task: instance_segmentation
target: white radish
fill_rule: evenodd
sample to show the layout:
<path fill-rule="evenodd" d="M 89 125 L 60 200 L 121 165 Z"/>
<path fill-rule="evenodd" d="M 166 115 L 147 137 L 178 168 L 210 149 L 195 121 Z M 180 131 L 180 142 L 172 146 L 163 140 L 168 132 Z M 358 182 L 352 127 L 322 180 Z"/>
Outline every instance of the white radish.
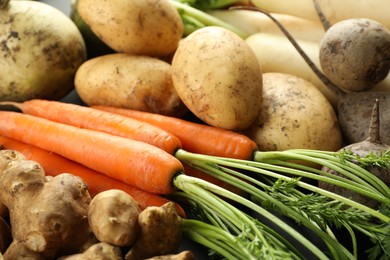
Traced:
<path fill-rule="evenodd" d="M 208 12 L 209 14 L 233 25 L 249 35 L 260 32 L 281 35 L 283 34 L 273 21 L 268 17 L 262 13 L 249 10 L 214 10 Z M 320 22 L 286 14 L 274 13 L 273 16 L 280 21 L 296 39 L 300 39 L 319 42 L 322 38 L 324 34 L 324 28 Z"/>
<path fill-rule="evenodd" d="M 375 20 L 390 28 L 390 20 L 389 16 L 390 4 L 390 0 L 365 0 L 361 1 L 351 0 L 317 0 L 325 16 L 329 21 L 332 24 L 339 21 L 351 18 L 358 18 L 363 17 Z M 278 0 L 252 0 L 253 5 L 273 13 L 283 13 L 305 18 L 315 20 L 319 19 L 312 0 L 296 0 L 292 1 Z"/>

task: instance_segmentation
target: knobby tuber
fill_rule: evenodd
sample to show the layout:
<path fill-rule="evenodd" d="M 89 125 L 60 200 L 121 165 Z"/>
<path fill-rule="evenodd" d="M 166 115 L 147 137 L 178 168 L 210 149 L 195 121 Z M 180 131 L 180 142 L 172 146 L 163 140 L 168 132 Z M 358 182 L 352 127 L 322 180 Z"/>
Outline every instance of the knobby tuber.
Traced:
<path fill-rule="evenodd" d="M 93 245 L 83 252 L 84 253 L 75 254 L 67 256 L 60 257 L 58 260 L 107 260 L 105 259 L 112 260 L 119 260 L 123 259 L 122 255 L 121 250 L 120 248 L 109 244 L 104 242 L 100 242 Z"/>
<path fill-rule="evenodd" d="M 156 256 L 164 255 L 172 253 L 178 249 L 180 245 L 182 236 L 182 224 L 181 219 L 177 213 L 175 206 L 173 202 L 169 202 L 160 207 L 151 206 L 145 209 L 141 212 L 138 219 L 138 223 L 140 226 L 140 234 L 130 250 L 125 256 L 125 260 L 134 260 L 150 258 Z"/>
<path fill-rule="evenodd" d="M 382 142 L 380 136 L 379 132 L 380 128 L 379 107 L 379 100 L 377 99 L 372 110 L 372 114 L 371 123 L 369 129 L 369 136 L 363 141 L 355 143 L 345 146 L 342 150 L 352 153 L 360 157 L 365 157 L 371 154 L 371 153 L 377 156 L 379 156 L 383 154 L 390 149 L 390 145 Z M 362 195 L 346 189 L 327 183 L 319 182 L 320 187 L 331 191 L 338 194 L 351 198 L 354 200 L 371 207 L 376 208 L 378 207 L 378 201 L 370 199 Z M 382 180 L 386 185 L 390 186 L 390 166 L 385 167 L 381 167 L 376 165 L 370 165 L 365 167 L 368 171 L 372 173 Z M 323 170 L 324 170 L 333 174 L 340 175 L 340 173 L 323 166 Z M 356 163 L 359 164 L 358 160 Z"/>
<path fill-rule="evenodd" d="M 78 251 L 79 247 L 83 244 L 89 234 L 89 228 L 87 216 L 88 205 L 91 199 L 86 185 L 79 177 L 66 173 L 50 178 L 46 178 L 45 173 L 41 166 L 36 162 L 24 159 L 22 155 L 15 151 L 0 150 L 0 157 L 0 201 L 9 209 L 10 224 L 12 231 L 13 241 L 4 253 L 4 259 L 19 259 L 23 258 L 38 259 L 51 259 Z"/>
<path fill-rule="evenodd" d="M 138 236 L 139 232 L 138 217 L 141 211 L 140 205 L 128 194 L 121 190 L 111 189 L 109 190 L 98 193 L 91 201 L 88 212 L 88 216 L 89 224 L 96 237 L 99 241 L 108 243 L 115 246 L 123 247 L 132 245 Z"/>
<path fill-rule="evenodd" d="M 194 260 L 195 258 L 192 252 L 188 250 L 184 251 L 183 251 L 177 254 L 171 254 L 159 256 L 152 257 L 150 258 L 145 259 L 147 260 Z"/>

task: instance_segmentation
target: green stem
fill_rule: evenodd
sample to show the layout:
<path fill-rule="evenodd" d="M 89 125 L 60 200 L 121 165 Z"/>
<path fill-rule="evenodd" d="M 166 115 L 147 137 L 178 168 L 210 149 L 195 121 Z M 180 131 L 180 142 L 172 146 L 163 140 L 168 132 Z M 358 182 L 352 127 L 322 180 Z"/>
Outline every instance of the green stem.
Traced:
<path fill-rule="evenodd" d="M 253 210 L 260 215 L 264 217 L 289 234 L 293 237 L 320 259 L 328 259 L 328 257 L 316 246 L 309 240 L 300 233 L 291 227 L 275 215 L 264 209 L 260 207 L 256 204 L 236 194 L 221 188 L 217 186 L 202 180 L 181 174 L 174 179 L 174 185 L 181 190 L 191 192 L 192 195 L 199 194 L 197 195 L 201 196 L 200 191 L 192 192 L 189 190 L 195 189 L 200 186 L 201 188 L 212 190 L 212 192 L 222 196 L 239 203 Z M 211 199 L 207 193 L 203 195 L 207 196 L 207 200 Z M 226 208 L 220 209 L 224 211 L 227 209 Z M 215 206 L 215 210 L 219 210 Z M 252 222 L 248 224 L 253 225 Z"/>
<path fill-rule="evenodd" d="M 246 38 L 248 35 L 236 27 L 217 18 L 191 6 L 174 0 L 170 0 L 171 4 L 177 9 L 180 15 L 185 15 L 187 20 L 191 17 L 196 20 L 201 24 L 203 24 L 206 26 L 219 26 L 227 29 L 230 30 L 235 33 L 242 38 Z"/>
<path fill-rule="evenodd" d="M 210 175 L 221 180 L 225 182 L 233 185 L 252 195 L 256 199 L 263 201 L 269 202 L 275 206 L 282 211 L 284 215 L 289 217 L 293 219 L 306 227 L 311 230 L 316 234 L 328 245 L 329 249 L 332 253 L 334 257 L 341 252 L 349 256 L 349 252 L 344 248 L 327 233 L 321 229 L 315 224 L 300 212 L 298 212 L 291 207 L 286 205 L 281 201 L 279 201 L 268 194 L 258 189 L 249 183 L 257 182 L 255 183 L 261 184 L 260 182 L 242 174 L 229 169 L 225 169 L 229 174 L 240 176 L 237 178 L 227 174 L 223 174 L 219 169 L 209 165 L 205 163 L 199 163 L 197 168 L 206 172 Z M 240 179 L 241 178 L 245 178 L 245 181 Z M 196 167 L 196 164 L 191 166 Z"/>
<path fill-rule="evenodd" d="M 261 152 L 256 152 L 254 157 L 254 161 L 261 162 L 263 161 L 266 162 L 268 158 L 274 159 L 277 158 L 283 160 L 300 160 L 315 163 L 327 167 L 340 173 L 351 179 L 359 182 L 360 183 L 369 183 L 368 187 L 370 185 L 375 188 L 386 197 L 389 198 L 390 196 L 390 189 L 383 181 L 373 174 L 356 164 L 352 162 L 345 160 L 340 159 L 346 156 L 341 152 L 334 152 L 320 151 L 300 149 L 293 149 L 295 150 L 283 151 Z"/>
<path fill-rule="evenodd" d="M 248 171 L 254 173 L 270 176 L 277 179 L 283 179 L 289 181 L 292 179 L 285 175 L 279 174 L 275 172 L 262 169 L 262 167 L 269 167 L 285 173 L 286 174 L 292 174 L 304 177 L 312 178 L 333 184 L 347 189 L 361 194 L 386 204 L 390 206 L 390 198 L 374 192 L 368 188 L 360 188 L 359 185 L 352 185 L 330 178 L 322 176 L 315 176 L 308 172 L 291 169 L 286 167 L 282 168 L 279 166 L 272 166 L 269 164 L 265 164 L 254 161 L 251 161 L 235 159 L 218 157 L 192 153 L 182 150 L 178 150 L 175 155 L 179 159 L 188 163 L 198 164 L 202 162 L 206 162 L 214 164 L 222 165 Z M 321 194 L 343 202 L 349 205 L 369 212 L 377 217 L 383 218 L 383 214 L 373 213 L 374 210 L 359 203 L 334 193 L 306 183 L 304 182 L 298 182 L 297 185 L 313 192 L 317 192 Z M 240 178 L 243 178 L 256 181 L 248 176 L 243 174 Z"/>

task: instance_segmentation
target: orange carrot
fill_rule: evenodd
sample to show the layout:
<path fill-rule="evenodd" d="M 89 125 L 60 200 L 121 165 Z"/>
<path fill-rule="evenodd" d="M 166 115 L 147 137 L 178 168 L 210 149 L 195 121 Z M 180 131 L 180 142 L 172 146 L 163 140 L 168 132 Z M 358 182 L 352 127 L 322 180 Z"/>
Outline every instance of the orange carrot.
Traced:
<path fill-rule="evenodd" d="M 181 148 L 181 142 L 177 137 L 157 127 L 145 122 L 120 115 L 79 105 L 54 101 L 35 99 L 26 101 L 22 103 L 12 102 L 2 102 L 2 104 L 8 104 L 14 106 L 19 109 L 24 113 L 66 124 L 108 133 L 121 136 L 148 143 L 158 147 L 173 155 L 177 149 Z"/>
<path fill-rule="evenodd" d="M 170 132 L 179 138 L 182 144 L 183 149 L 190 152 L 218 156 L 249 160 L 253 158 L 254 153 L 257 149 L 257 146 L 255 142 L 246 136 L 239 133 L 214 127 L 188 121 L 173 117 L 121 108 L 117 108 L 106 106 L 91 106 L 94 108 L 122 115 L 149 123 Z"/>
<path fill-rule="evenodd" d="M 6 137 L 0 136 L 0 145 L 2 149 L 8 149 L 18 151 L 24 155 L 29 160 L 33 160 L 39 163 L 45 171 L 46 175 L 55 176 L 64 173 L 70 173 L 80 177 L 86 182 L 89 191 L 92 197 L 93 197 L 100 192 L 110 189 L 119 189 L 124 191 L 134 198 L 139 203 L 141 208 L 144 209 L 149 206 L 161 206 L 168 202 L 169 200 L 159 195 L 150 193 L 131 186 L 107 176 L 99 173 L 89 168 L 83 166 L 77 163 L 67 159 L 57 154 L 43 150 L 37 147 L 20 142 Z M 181 217 L 185 217 L 186 214 L 179 204 L 176 204 L 176 208 Z"/>
<path fill-rule="evenodd" d="M 142 142 L 101 132 L 80 128 L 17 112 L 0 111 L 0 135 L 15 139 L 22 142 L 36 146 L 47 151 L 54 152 L 71 160 L 77 162 L 104 174 L 133 186 L 151 193 L 164 194 L 172 193 L 174 189 L 172 182 L 174 176 L 184 170 L 183 166 L 179 160 L 172 155 L 152 145 Z"/>

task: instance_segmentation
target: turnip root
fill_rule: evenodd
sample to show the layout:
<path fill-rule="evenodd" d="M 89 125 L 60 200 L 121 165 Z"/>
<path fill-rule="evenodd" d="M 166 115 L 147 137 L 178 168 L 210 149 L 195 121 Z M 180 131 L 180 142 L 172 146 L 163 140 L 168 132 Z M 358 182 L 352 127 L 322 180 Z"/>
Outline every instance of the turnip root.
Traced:
<path fill-rule="evenodd" d="M 47 4 L 36 1 L 10 1 L 7 5 L 5 0 L 0 0 L 4 7 L 0 9 L 0 40 L 1 44 L 0 53 L 0 100 L 6 100 L 23 101 L 34 98 L 55 99 L 60 99 L 67 95 L 73 88 L 73 80 L 77 69 L 86 58 L 86 48 L 81 34 L 70 18 L 59 10 Z"/>
<path fill-rule="evenodd" d="M 106 1 L 86 0 L 78 0 L 77 8 L 80 16 L 97 36 L 106 44 L 111 48 L 117 52 L 122 52 L 130 54 L 164 57 L 175 51 L 183 33 L 183 25 L 178 11 L 170 4 L 169 0 L 139 0 L 135 1 L 117 0 Z"/>
<path fill-rule="evenodd" d="M 126 254 L 125 259 L 130 260 L 144 259 L 148 258 L 172 253 L 178 249 L 180 245 L 182 236 L 182 222 L 176 211 L 174 203 L 169 202 L 160 207 L 149 207 L 143 210 L 140 214 L 138 220 L 140 227 L 140 235 L 128 253 Z"/>
<path fill-rule="evenodd" d="M 1 217 L 0 218 L 0 254 L 3 254 L 6 250 L 12 241 L 12 238 L 11 229 L 7 222 Z M 0 258 L 1 260 L 1 256 Z"/>
<path fill-rule="evenodd" d="M 259 115 L 256 123 L 245 133 L 258 144 L 259 150 L 267 151 L 272 150 L 282 151 L 289 149 L 302 148 L 323 150 L 336 151 L 342 147 L 342 137 L 336 114 L 331 105 L 326 98 L 314 85 L 303 79 L 293 75 L 268 72 L 270 73 L 263 73 L 263 108 Z"/>
<path fill-rule="evenodd" d="M 139 204 L 128 194 L 121 190 L 112 189 L 98 193 L 91 201 L 88 212 L 89 223 L 92 230 L 98 240 L 119 247 L 131 246 L 137 238 L 139 233 L 138 218 L 141 211 Z"/>
<path fill-rule="evenodd" d="M 321 67 L 324 73 L 334 84 L 343 89 L 349 91 L 362 91 L 371 89 L 388 75 L 390 68 L 390 30 L 383 25 L 373 20 L 362 18 L 356 18 L 342 21 L 332 25 L 326 32 L 320 43 L 320 48 L 319 55 Z"/>
<path fill-rule="evenodd" d="M 379 156 L 385 153 L 387 151 L 389 153 L 390 145 L 382 142 L 380 136 L 380 128 L 379 107 L 378 103 L 380 102 L 378 98 L 372 110 L 372 115 L 371 122 L 369 128 L 369 136 L 363 141 L 355 143 L 345 146 L 342 150 L 346 152 L 350 152 L 360 157 L 364 157 L 373 154 Z M 350 198 L 361 203 L 374 208 L 378 208 L 378 202 L 351 191 L 346 189 L 344 189 L 328 183 L 320 182 L 319 185 L 320 187 Z M 384 183 L 390 186 L 390 164 L 386 167 L 382 167 L 375 165 L 372 165 L 365 167 L 368 171 L 380 178 Z M 341 174 L 337 172 L 324 167 L 323 170 L 337 175 Z M 360 162 L 355 162 L 358 164 Z"/>
<path fill-rule="evenodd" d="M 38 163 L 23 159 L 11 159 L 0 174 L 0 199 L 9 210 L 13 241 L 4 254 L 4 259 L 19 259 L 23 258 L 36 259 L 51 259 L 77 251 L 89 235 L 89 229 L 87 217 L 87 209 L 91 198 L 86 185 L 81 179 L 73 175 L 65 173 L 52 178 L 46 179 L 44 171 Z M 7 150 L 1 150 L 0 157 L 6 156 Z"/>
<path fill-rule="evenodd" d="M 66 256 L 61 257 L 57 260 L 106 260 L 104 259 L 111 260 L 119 260 L 123 259 L 122 255 L 121 250 L 120 248 L 103 242 L 100 242 L 95 244 L 90 247 L 85 251 L 82 253 Z"/>
<path fill-rule="evenodd" d="M 240 130 L 248 128 L 254 121 L 261 108 L 261 100 L 262 78 L 261 69 L 254 53 L 245 41 L 237 35 L 230 31 L 221 27 L 209 26 L 197 30 L 183 39 L 174 55 L 172 62 L 172 74 L 173 84 L 178 94 L 186 106 L 200 119 L 213 126 L 231 130 Z"/>

